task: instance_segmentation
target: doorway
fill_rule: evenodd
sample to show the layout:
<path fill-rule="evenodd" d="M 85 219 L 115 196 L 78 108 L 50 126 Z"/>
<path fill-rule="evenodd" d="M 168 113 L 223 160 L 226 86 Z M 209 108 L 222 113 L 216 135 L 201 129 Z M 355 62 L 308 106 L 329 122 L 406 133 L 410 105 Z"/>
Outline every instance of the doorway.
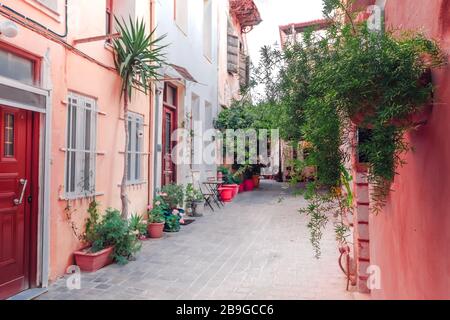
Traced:
<path fill-rule="evenodd" d="M 173 141 L 172 136 L 177 127 L 178 95 L 178 91 L 176 87 L 166 82 L 164 89 L 163 118 L 162 116 L 162 184 L 163 186 L 175 183 L 177 182 L 176 174 L 177 176 L 176 165 L 174 159 L 173 151 L 176 145 L 176 141 Z"/>
<path fill-rule="evenodd" d="M 38 160 L 35 155 L 38 150 L 36 142 L 39 136 L 37 132 L 39 117 L 30 111 L 0 105 L 0 299 L 5 299 L 29 288 L 36 282 L 37 248 L 37 205 L 33 199 L 37 199 L 37 187 L 35 183 L 37 180 Z"/>

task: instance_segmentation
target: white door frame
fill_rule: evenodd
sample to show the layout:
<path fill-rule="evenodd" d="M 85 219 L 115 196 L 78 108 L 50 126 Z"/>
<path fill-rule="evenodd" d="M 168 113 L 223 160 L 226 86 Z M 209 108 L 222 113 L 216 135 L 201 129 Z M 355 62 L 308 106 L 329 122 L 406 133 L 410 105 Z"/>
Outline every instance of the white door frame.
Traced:
<path fill-rule="evenodd" d="M 37 112 L 41 115 L 41 126 L 40 130 L 39 165 L 39 210 L 38 214 L 39 218 L 37 232 L 38 238 L 37 277 L 37 287 L 48 287 L 49 277 L 50 249 L 50 196 L 51 192 L 50 187 L 51 163 L 51 121 L 52 116 L 51 91 L 28 85 L 0 76 L 0 85 L 3 85 L 37 95 L 41 98 L 45 99 L 45 106 L 29 105 L 10 99 L 6 99 L 0 95 L 0 104 L 21 109 Z"/>

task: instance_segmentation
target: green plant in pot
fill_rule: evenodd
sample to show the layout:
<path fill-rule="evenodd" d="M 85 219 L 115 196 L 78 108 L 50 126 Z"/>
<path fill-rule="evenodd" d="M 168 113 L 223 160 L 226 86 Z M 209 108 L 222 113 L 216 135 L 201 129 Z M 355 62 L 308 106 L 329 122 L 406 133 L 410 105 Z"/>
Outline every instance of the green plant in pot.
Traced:
<path fill-rule="evenodd" d="M 153 202 L 153 206 L 149 206 L 148 219 L 147 231 L 150 238 L 162 238 L 165 222 L 166 222 L 165 213 L 168 209 L 168 205 L 165 203 L 164 199 L 160 196 L 156 196 Z"/>
<path fill-rule="evenodd" d="M 183 186 L 174 184 L 170 184 L 165 186 L 161 189 L 160 195 L 161 197 L 167 205 L 167 208 L 164 213 L 165 215 L 165 224 L 164 231 L 169 232 L 178 232 L 180 229 L 181 212 L 182 210 L 181 208 L 184 202 L 184 190 Z"/>
<path fill-rule="evenodd" d="M 137 214 L 133 214 L 131 217 L 129 222 L 130 230 L 135 234 L 137 238 L 142 240 L 146 238 L 147 232 L 147 222 L 146 224 L 142 215 Z"/>
<path fill-rule="evenodd" d="M 190 183 L 186 185 L 185 194 L 186 208 L 189 214 L 194 217 L 199 217 L 203 216 L 202 212 L 201 212 L 204 206 L 204 198 L 202 193 L 198 190 L 194 188 L 193 184 Z"/>
<path fill-rule="evenodd" d="M 141 245 L 136 236 L 135 232 L 130 225 L 128 220 L 121 217 L 120 211 L 113 209 L 108 209 L 103 217 L 100 217 L 99 208 L 99 204 L 94 200 L 90 205 L 88 210 L 90 215 L 86 222 L 86 229 L 84 237 L 84 241 L 92 246 L 88 248 L 74 253 L 77 265 L 84 271 L 92 272 L 97 270 L 114 261 L 120 264 L 125 264 L 134 257 L 134 255 L 140 250 Z"/>
<path fill-rule="evenodd" d="M 178 209 L 172 209 L 174 210 L 165 213 L 165 222 L 164 231 L 167 232 L 179 232 L 180 230 L 180 222 L 181 218 L 180 213 Z"/>
<path fill-rule="evenodd" d="M 169 209 L 176 209 L 180 208 L 183 204 L 184 200 L 184 190 L 183 186 L 174 184 L 170 184 L 163 187 L 162 188 L 160 194 L 162 198 L 167 205 Z"/>

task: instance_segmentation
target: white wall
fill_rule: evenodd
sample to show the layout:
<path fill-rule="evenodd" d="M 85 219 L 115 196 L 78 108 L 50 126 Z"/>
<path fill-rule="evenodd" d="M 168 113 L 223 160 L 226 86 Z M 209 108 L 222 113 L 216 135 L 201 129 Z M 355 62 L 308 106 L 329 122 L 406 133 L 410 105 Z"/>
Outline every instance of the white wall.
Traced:
<path fill-rule="evenodd" d="M 212 53 L 211 60 L 204 56 L 203 30 L 204 14 L 203 8 L 204 0 L 185 0 L 188 4 L 188 20 L 186 33 L 181 30 L 174 20 L 174 1 L 162 0 L 157 0 L 155 9 L 157 36 L 168 34 L 164 41 L 170 45 L 166 50 L 168 63 L 179 65 L 187 69 L 200 84 L 187 81 L 175 82 L 181 92 L 178 117 L 179 127 L 181 127 L 187 116 L 191 111 L 192 98 L 193 94 L 199 97 L 200 107 L 200 119 L 205 120 L 205 107 L 207 103 L 211 104 L 213 118 L 217 118 L 218 106 L 218 75 L 217 42 L 217 0 L 212 0 L 212 32 Z M 189 166 L 179 166 L 177 172 L 178 183 L 186 183 L 190 180 L 191 174 Z M 162 94 L 159 99 L 158 114 L 159 121 L 157 125 L 158 135 L 158 144 L 161 144 Z M 159 151 L 157 169 L 157 186 L 160 186 L 161 174 L 161 155 Z M 167 77 L 181 77 L 171 68 L 165 68 L 164 72 Z M 195 167 L 202 172 L 202 179 L 206 179 L 206 171 L 212 167 L 203 165 Z M 163 84 L 159 84 L 160 89 Z"/>

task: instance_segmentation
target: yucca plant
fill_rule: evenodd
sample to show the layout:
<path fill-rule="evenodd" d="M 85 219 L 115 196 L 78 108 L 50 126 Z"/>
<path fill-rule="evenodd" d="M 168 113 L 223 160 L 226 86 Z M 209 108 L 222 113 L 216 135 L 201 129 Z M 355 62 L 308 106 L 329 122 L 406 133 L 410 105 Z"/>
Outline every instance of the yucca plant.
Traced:
<path fill-rule="evenodd" d="M 125 151 L 129 148 L 128 120 L 128 105 L 134 91 L 136 90 L 143 93 L 148 94 L 151 82 L 156 80 L 161 77 L 158 72 L 161 66 L 165 64 L 165 55 L 163 50 L 167 45 L 161 45 L 161 41 L 165 38 L 165 35 L 155 39 L 155 30 L 152 30 L 149 35 L 144 20 L 139 20 L 133 21 L 130 16 L 128 23 L 115 17 L 117 31 L 119 32 L 120 37 L 114 40 L 113 44 L 115 51 L 115 65 L 118 73 L 122 80 L 121 95 L 123 99 L 124 128 L 125 132 Z M 124 161 L 123 176 L 121 184 L 122 217 L 128 218 L 128 198 L 126 185 L 127 181 L 127 153 L 124 153 Z"/>

